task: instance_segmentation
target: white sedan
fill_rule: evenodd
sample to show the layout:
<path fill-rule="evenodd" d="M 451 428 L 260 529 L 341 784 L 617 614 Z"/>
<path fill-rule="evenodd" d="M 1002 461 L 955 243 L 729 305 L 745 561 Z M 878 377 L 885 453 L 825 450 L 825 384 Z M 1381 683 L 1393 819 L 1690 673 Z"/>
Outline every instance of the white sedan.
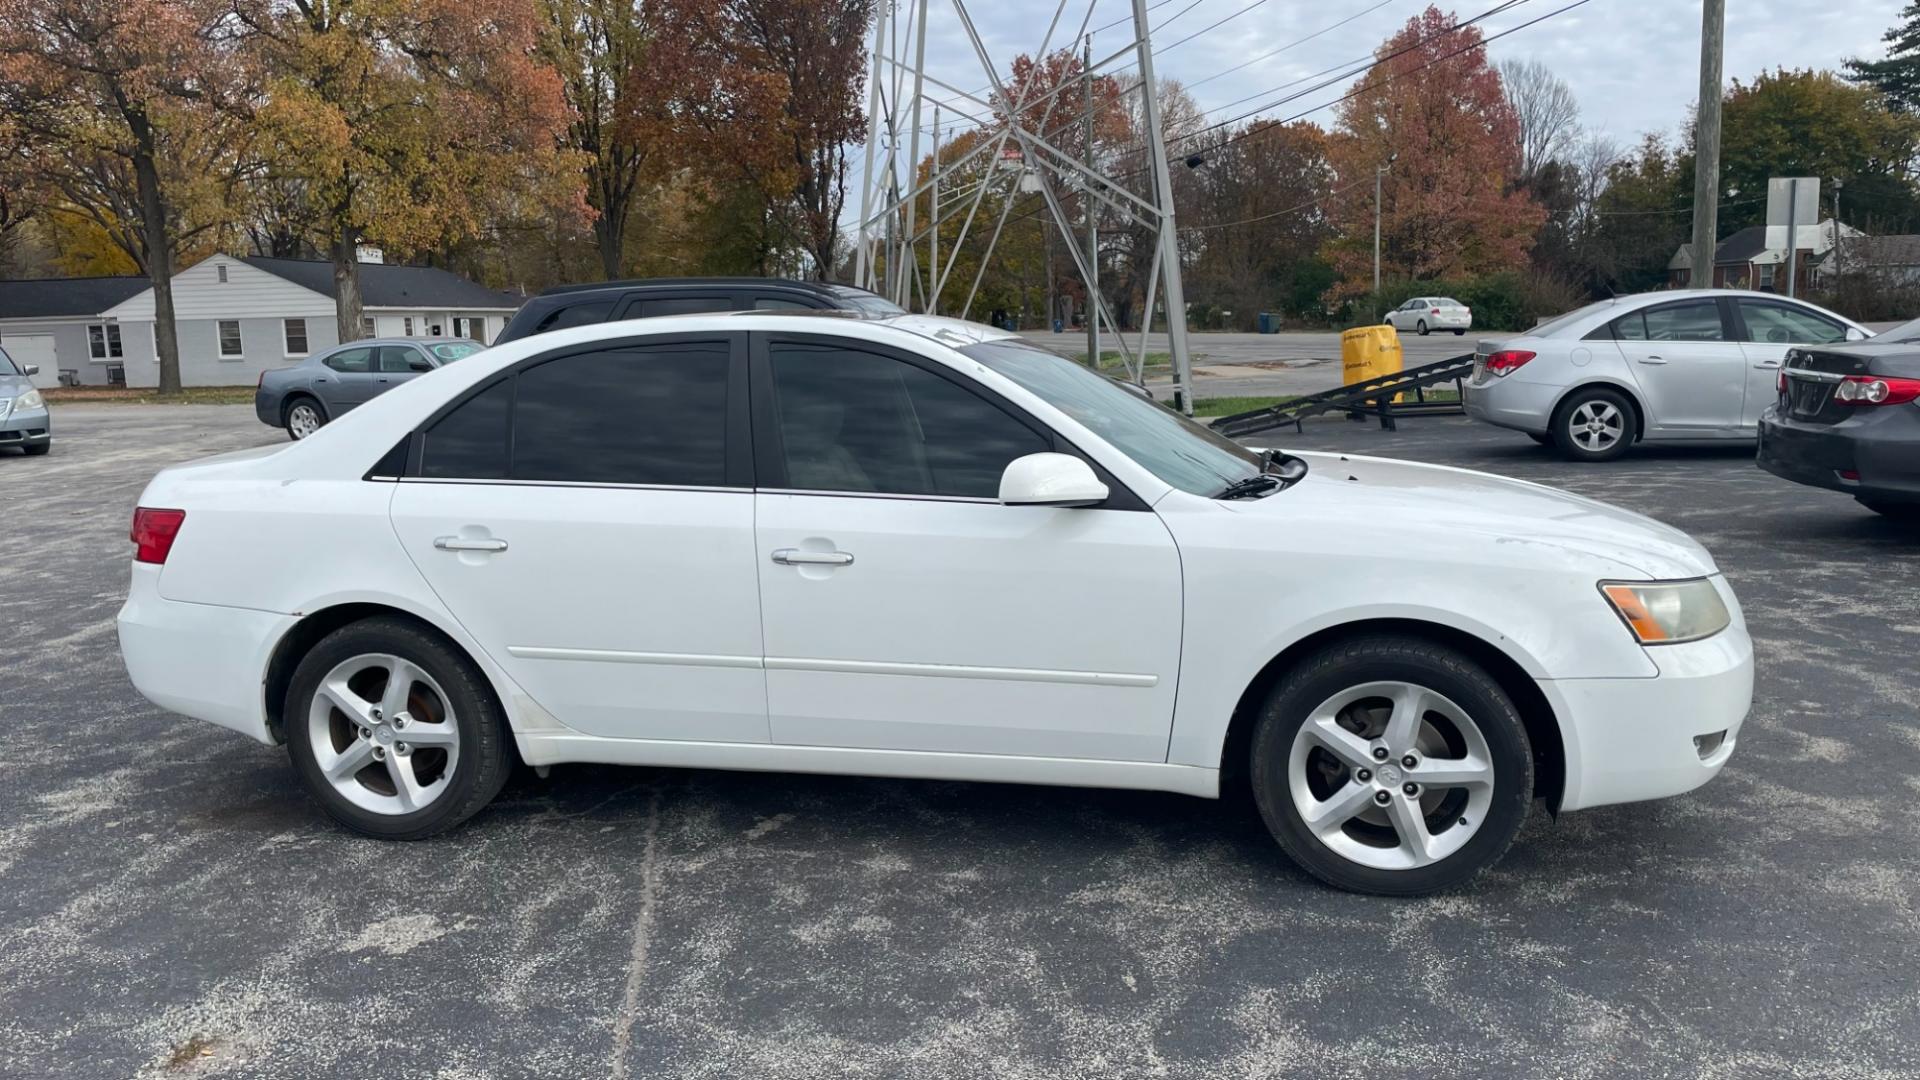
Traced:
<path fill-rule="evenodd" d="M 1682 533 L 1637 515 L 1530 483 L 1401 461 L 1243 449 L 1082 367 L 994 329 L 926 316 L 862 319 L 741 312 L 587 326 L 506 344 L 393 389 L 301 441 L 170 468 L 151 481 L 135 512 L 131 594 L 119 617 L 120 646 L 136 687 L 160 706 L 289 748 L 295 773 L 324 809 L 345 825 L 384 838 L 417 838 L 457 824 L 486 805 L 513 766 L 578 762 L 835 773 L 1150 789 L 1208 797 L 1248 784 L 1279 844 L 1312 874 L 1347 889 L 1410 895 L 1456 884 L 1501 856 L 1536 798 L 1561 811 L 1678 794 L 1710 780 L 1728 760 L 1750 703 L 1754 657 L 1735 597 L 1707 552 Z"/>
<path fill-rule="evenodd" d="M 1460 336 L 1472 327 L 1471 309 L 1452 297 L 1415 297 L 1387 314 L 1386 322 L 1398 331 L 1411 331 L 1423 336 L 1437 330 L 1448 330 Z"/>

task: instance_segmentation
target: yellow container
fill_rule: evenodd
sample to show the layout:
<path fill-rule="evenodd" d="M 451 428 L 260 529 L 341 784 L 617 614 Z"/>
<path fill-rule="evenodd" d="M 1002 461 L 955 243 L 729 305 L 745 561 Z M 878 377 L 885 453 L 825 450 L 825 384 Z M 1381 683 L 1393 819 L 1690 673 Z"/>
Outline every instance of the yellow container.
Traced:
<path fill-rule="evenodd" d="M 1399 373 L 1403 368 L 1403 352 L 1395 330 L 1390 324 L 1352 328 L 1341 335 L 1343 372 L 1343 385 L 1350 385 L 1381 377 Z"/>

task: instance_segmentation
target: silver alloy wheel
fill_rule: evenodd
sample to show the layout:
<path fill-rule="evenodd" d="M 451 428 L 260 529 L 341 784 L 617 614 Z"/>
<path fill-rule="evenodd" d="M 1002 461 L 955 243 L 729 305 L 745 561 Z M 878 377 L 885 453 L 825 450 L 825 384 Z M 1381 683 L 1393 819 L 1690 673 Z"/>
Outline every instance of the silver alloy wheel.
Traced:
<path fill-rule="evenodd" d="M 319 770 L 337 792 L 358 807 L 376 813 L 394 815 L 413 813 L 432 803 L 445 792 L 458 764 L 460 736 L 449 698 L 436 681 L 422 669 L 403 658 L 388 654 L 363 654 L 337 664 L 319 683 L 310 705 L 307 733 Z"/>
<path fill-rule="evenodd" d="M 1428 327 L 1423 319 L 1418 321 L 1416 327 L 1417 333 L 1421 336 L 1426 336 L 1428 333 Z"/>
<path fill-rule="evenodd" d="M 294 440 L 304 439 L 318 430 L 322 423 L 318 409 L 310 403 L 300 402 L 291 407 L 288 414 L 288 429 Z"/>
<path fill-rule="evenodd" d="M 1428 688 L 1398 680 L 1360 684 L 1335 695 L 1313 710 L 1294 737 L 1287 768 L 1290 795 L 1305 827 L 1326 847 L 1349 861 L 1375 869 L 1400 870 L 1432 865 L 1456 853 L 1479 832 L 1492 801 L 1495 775 L 1489 744 L 1472 718 L 1452 700 Z"/>
<path fill-rule="evenodd" d="M 1583 402 L 1572 411 L 1567 422 L 1569 436 L 1577 447 L 1588 452 L 1602 452 L 1611 448 L 1624 437 L 1624 413 L 1613 403 L 1603 399 L 1594 399 Z"/>

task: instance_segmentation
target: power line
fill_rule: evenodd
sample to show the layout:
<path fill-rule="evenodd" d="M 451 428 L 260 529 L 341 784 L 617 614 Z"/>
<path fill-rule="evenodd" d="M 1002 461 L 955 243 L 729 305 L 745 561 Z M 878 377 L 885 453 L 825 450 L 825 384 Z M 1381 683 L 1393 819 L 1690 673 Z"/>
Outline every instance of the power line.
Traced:
<path fill-rule="evenodd" d="M 1189 90 L 1254 64 L 1271 58 L 1332 31 L 1340 28 L 1396 1 L 1397 0 L 1380 0 L 1374 5 L 1311 34 L 1202 79 L 1185 85 Z"/>
<path fill-rule="evenodd" d="M 1218 27 L 1265 4 L 1268 0 L 1254 0 L 1250 4 L 1217 21 L 1162 48 L 1155 48 L 1154 52 L 1156 56 L 1175 48 Z"/>
<path fill-rule="evenodd" d="M 1371 181 L 1371 176 L 1348 184 L 1294 207 L 1228 222 L 1199 225 L 1181 226 L 1179 232 L 1202 232 L 1234 227 L 1258 222 L 1301 212 L 1313 208 L 1323 201 Z"/>

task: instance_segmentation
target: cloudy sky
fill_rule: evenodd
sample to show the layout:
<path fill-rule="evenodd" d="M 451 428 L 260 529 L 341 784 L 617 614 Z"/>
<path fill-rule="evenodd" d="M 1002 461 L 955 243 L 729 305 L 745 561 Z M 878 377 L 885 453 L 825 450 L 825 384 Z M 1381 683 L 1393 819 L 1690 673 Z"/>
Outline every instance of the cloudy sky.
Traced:
<path fill-rule="evenodd" d="M 1359 60 L 1426 6 L 1427 0 L 1149 0 L 1160 73 L 1188 83 L 1213 120 L 1231 116 L 1302 88 L 1274 89 L 1347 61 Z M 1675 131 L 1696 95 L 1700 10 L 1699 0 L 1590 0 L 1580 6 L 1492 43 L 1492 58 L 1537 58 L 1552 64 L 1576 92 L 1588 126 L 1631 144 L 1643 131 Z M 1745 78 L 1771 67 L 1832 67 L 1851 55 L 1880 56 L 1882 38 L 1904 0 L 1728 0 L 1726 76 Z M 1012 56 L 1039 49 L 1056 0 L 967 0 L 990 54 L 1003 71 Z M 986 81 L 949 2 L 931 0 L 928 67 L 936 74 L 971 91 Z M 1569 0 L 1526 0 L 1481 24 L 1490 36 L 1566 6 Z M 1351 78 L 1282 107 L 1290 115 L 1338 98 L 1353 82 Z M 1088 0 L 1068 0 L 1054 47 L 1071 38 L 1081 23 Z M 1128 0 L 1095 0 L 1091 27 L 1130 16 Z M 1095 35 L 1095 50 L 1111 53 L 1126 43 L 1127 23 Z M 1465 18 L 1497 5 L 1498 0 L 1456 0 L 1439 5 Z M 1246 11 L 1182 44 L 1176 41 L 1242 10 Z M 1318 33 L 1316 37 L 1236 70 L 1228 70 Z M 1332 112 L 1325 109 L 1312 117 L 1325 124 Z"/>

